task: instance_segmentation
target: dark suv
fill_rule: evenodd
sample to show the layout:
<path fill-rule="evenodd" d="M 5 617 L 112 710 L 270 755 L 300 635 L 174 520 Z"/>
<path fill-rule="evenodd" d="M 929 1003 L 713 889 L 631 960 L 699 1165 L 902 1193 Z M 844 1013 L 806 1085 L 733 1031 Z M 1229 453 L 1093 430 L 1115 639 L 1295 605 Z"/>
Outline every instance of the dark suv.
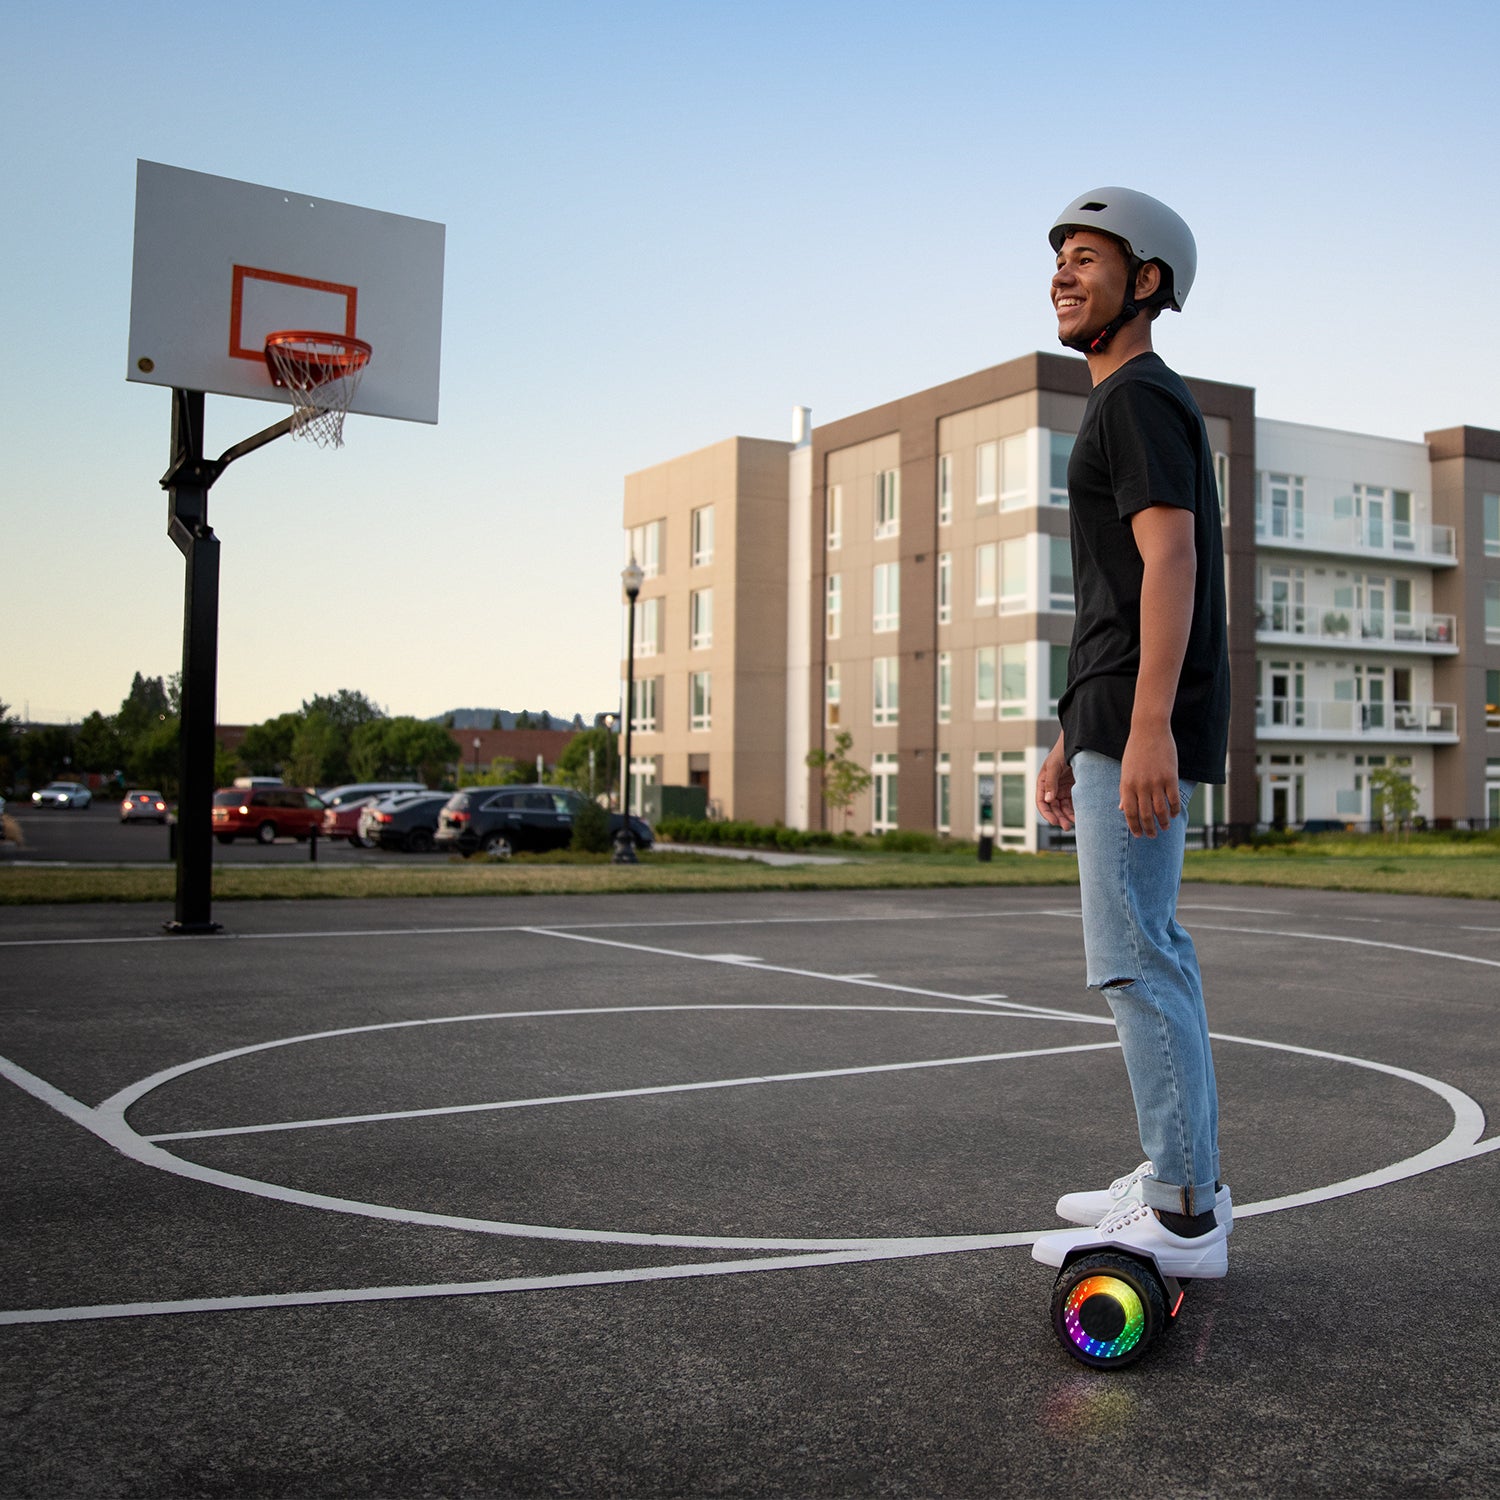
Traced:
<path fill-rule="evenodd" d="M 484 852 L 504 857 L 516 852 L 537 852 L 569 846 L 575 813 L 588 802 L 584 795 L 569 788 L 540 785 L 463 788 L 450 798 L 439 817 L 435 838 L 436 847 L 468 854 Z M 655 838 L 649 825 L 633 816 L 628 823 L 636 849 L 650 849 Z M 614 839 L 625 822 L 620 813 L 610 813 L 610 839 Z"/>
<path fill-rule="evenodd" d="M 228 788 L 215 792 L 211 815 L 213 831 L 220 844 L 229 844 L 238 836 L 253 836 L 261 844 L 270 844 L 280 835 L 291 835 L 300 841 L 306 840 L 313 829 L 321 825 L 325 809 L 323 801 L 309 789 L 280 786 L 261 786 L 249 788 Z"/>

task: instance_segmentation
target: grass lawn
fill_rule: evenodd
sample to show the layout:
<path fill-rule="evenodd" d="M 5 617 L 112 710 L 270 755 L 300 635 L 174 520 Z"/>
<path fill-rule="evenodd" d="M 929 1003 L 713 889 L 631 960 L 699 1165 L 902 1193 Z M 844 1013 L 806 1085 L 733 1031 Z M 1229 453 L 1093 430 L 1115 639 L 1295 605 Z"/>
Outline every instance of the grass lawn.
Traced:
<path fill-rule="evenodd" d="M 563 856 L 556 862 L 533 858 L 500 861 L 414 858 L 410 865 L 332 868 L 312 866 L 221 866 L 214 871 L 215 901 L 640 892 L 934 888 L 963 886 L 1076 885 L 1076 864 L 1066 853 L 1001 854 L 981 864 L 972 853 L 895 854 L 863 851 L 841 864 L 772 866 L 753 861 L 665 852 L 647 856 L 636 866 L 611 865 L 605 856 Z M 1184 877 L 1190 882 L 1346 890 L 1500 900 L 1500 838 L 1453 840 L 1441 835 L 1414 835 L 1400 840 L 1376 836 L 1311 838 L 1277 847 L 1188 852 Z M 0 868 L 0 905 L 90 902 L 171 902 L 175 889 L 175 871 L 167 864 L 153 869 L 74 866 Z"/>

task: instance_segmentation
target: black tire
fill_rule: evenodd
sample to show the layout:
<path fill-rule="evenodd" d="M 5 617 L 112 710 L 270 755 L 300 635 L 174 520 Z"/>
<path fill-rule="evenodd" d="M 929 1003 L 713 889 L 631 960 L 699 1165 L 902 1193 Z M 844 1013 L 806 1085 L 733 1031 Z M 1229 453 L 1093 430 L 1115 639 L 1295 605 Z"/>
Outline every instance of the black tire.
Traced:
<path fill-rule="evenodd" d="M 349 837 L 350 848 L 358 849 L 368 847 L 367 842 L 357 833 L 352 833 Z"/>
<path fill-rule="evenodd" d="M 416 854 L 431 852 L 434 846 L 434 842 L 432 830 L 425 828 L 414 828 L 407 832 L 404 838 L 403 845 L 406 852 Z"/>
<path fill-rule="evenodd" d="M 220 833 L 214 836 L 221 845 L 229 845 L 233 843 L 235 835 L 229 833 Z"/>
<path fill-rule="evenodd" d="M 1136 1257 L 1118 1252 L 1102 1251 L 1084 1254 L 1069 1262 L 1058 1275 L 1053 1291 L 1051 1312 L 1054 1331 L 1063 1348 L 1082 1364 L 1104 1370 L 1125 1369 L 1145 1356 L 1169 1325 L 1165 1288 L 1154 1268 Z"/>
<path fill-rule="evenodd" d="M 268 845 L 274 842 L 278 831 L 276 825 L 273 821 L 266 821 L 259 825 L 256 831 L 256 837 L 258 842 L 263 845 Z"/>
<path fill-rule="evenodd" d="M 497 859 L 508 859 L 515 851 L 512 840 L 504 832 L 496 831 L 482 837 L 479 845 L 480 851 Z"/>

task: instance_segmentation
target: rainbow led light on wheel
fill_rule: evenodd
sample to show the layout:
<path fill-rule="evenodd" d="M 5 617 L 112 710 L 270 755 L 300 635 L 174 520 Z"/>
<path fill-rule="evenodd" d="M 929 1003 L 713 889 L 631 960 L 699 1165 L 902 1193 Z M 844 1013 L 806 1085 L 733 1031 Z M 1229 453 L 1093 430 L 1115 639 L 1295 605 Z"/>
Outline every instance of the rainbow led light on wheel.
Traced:
<path fill-rule="evenodd" d="M 1148 1264 L 1122 1253 L 1100 1252 L 1077 1257 L 1062 1269 L 1053 1288 L 1052 1315 L 1054 1329 L 1064 1348 L 1081 1362 L 1100 1369 L 1121 1369 L 1142 1357 L 1168 1324 L 1166 1293 L 1159 1277 Z"/>

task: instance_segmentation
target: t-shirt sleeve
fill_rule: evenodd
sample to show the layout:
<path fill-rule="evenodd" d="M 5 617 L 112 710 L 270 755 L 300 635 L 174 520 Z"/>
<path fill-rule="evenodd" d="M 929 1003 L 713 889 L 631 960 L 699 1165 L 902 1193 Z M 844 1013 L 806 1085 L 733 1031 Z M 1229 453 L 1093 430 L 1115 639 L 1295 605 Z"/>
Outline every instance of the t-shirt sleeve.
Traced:
<path fill-rule="evenodd" d="M 1100 414 L 1101 436 L 1107 459 L 1119 517 L 1125 519 L 1154 505 L 1164 505 L 1194 511 L 1197 472 L 1196 433 L 1181 405 L 1167 391 L 1146 382 L 1132 380 L 1112 393 Z"/>

